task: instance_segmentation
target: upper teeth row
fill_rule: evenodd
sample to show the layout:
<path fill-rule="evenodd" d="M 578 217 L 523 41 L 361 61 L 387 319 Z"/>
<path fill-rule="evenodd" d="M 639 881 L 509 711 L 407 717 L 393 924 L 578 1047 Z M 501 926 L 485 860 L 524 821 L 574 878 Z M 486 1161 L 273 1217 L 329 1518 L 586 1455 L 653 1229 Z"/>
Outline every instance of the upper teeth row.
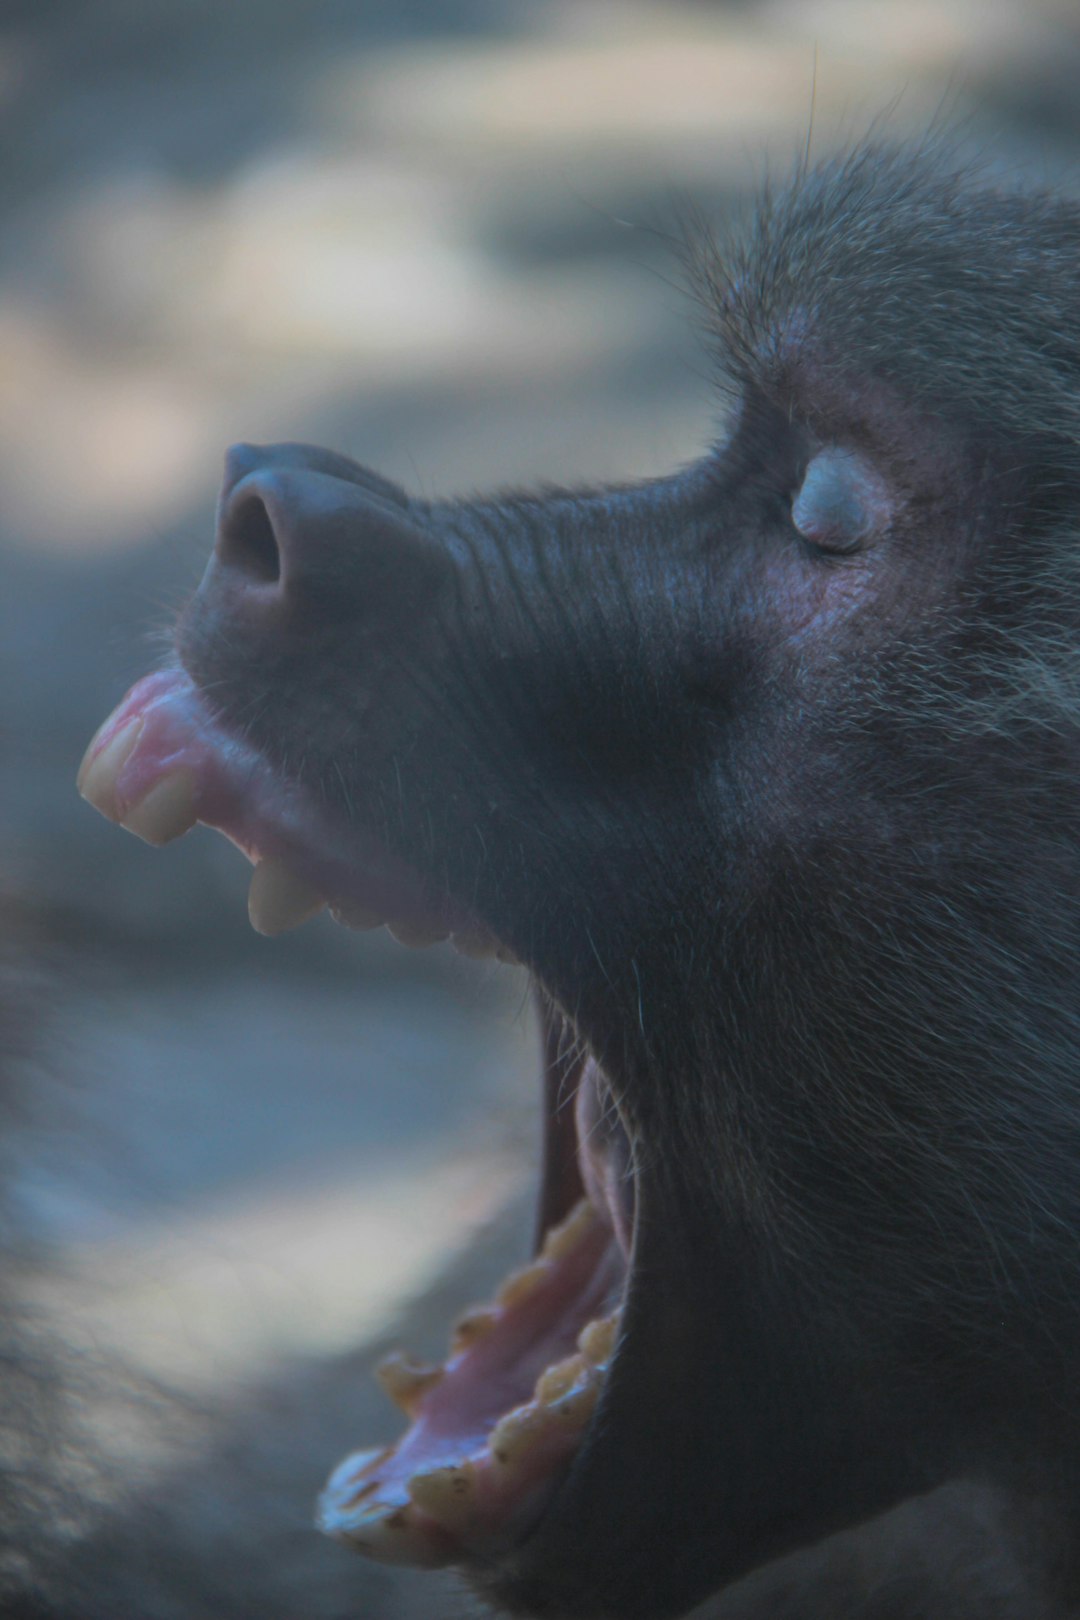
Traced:
<path fill-rule="evenodd" d="M 269 936 L 279 935 L 303 923 L 328 906 L 334 919 L 350 929 L 369 930 L 385 925 L 398 941 L 415 949 L 449 939 L 457 951 L 472 958 L 497 958 L 508 962 L 514 959 L 489 931 L 477 925 L 455 931 L 434 921 L 422 922 L 387 917 L 350 900 L 334 901 L 315 888 L 282 858 L 274 856 L 259 861 L 252 874 L 248 899 L 249 918 L 256 931 Z M 121 803 L 117 791 L 117 778 L 134 749 L 144 724 L 137 716 L 118 729 L 101 749 L 94 738 L 82 762 L 77 781 L 80 792 L 97 810 L 157 847 L 184 835 L 196 822 L 197 789 L 194 771 L 180 766 L 159 780 L 140 800 L 131 805 Z"/>

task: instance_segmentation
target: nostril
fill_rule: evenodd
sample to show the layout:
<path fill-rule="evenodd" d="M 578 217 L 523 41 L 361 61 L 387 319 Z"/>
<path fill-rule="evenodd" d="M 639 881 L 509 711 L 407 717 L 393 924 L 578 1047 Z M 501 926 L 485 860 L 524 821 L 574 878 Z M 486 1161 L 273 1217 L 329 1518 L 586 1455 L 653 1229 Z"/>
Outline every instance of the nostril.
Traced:
<path fill-rule="evenodd" d="M 263 500 L 253 493 L 233 505 L 219 537 L 218 553 L 222 562 L 240 571 L 256 582 L 262 584 L 277 584 L 281 576 L 281 559 L 279 546 L 271 519 Z"/>

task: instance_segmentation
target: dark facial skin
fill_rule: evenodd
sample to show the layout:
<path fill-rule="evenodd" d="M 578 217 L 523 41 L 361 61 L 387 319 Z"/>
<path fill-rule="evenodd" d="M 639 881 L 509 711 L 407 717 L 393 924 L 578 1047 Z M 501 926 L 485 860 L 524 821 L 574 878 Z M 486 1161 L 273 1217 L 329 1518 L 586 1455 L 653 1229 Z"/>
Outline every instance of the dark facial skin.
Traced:
<path fill-rule="evenodd" d="M 1076 1121 L 1080 791 L 1076 691 L 1080 217 L 1067 206 L 970 192 L 937 170 L 868 153 L 802 179 L 730 256 L 705 243 L 696 268 L 732 404 L 726 439 L 684 473 L 633 488 L 450 504 L 419 502 L 343 457 L 293 444 L 231 455 L 214 559 L 178 630 L 179 657 L 223 718 L 343 818 L 371 829 L 424 876 L 432 896 L 461 898 L 532 972 L 552 1019 L 599 1061 L 632 1149 L 634 1261 L 620 1354 L 579 1456 L 535 1533 L 476 1580 L 512 1613 L 589 1618 L 672 1615 L 765 1562 L 962 1474 L 990 1478 L 1066 1528 L 1046 1570 L 1063 1601 L 1073 1595 L 1079 1322 L 1080 1142 Z"/>

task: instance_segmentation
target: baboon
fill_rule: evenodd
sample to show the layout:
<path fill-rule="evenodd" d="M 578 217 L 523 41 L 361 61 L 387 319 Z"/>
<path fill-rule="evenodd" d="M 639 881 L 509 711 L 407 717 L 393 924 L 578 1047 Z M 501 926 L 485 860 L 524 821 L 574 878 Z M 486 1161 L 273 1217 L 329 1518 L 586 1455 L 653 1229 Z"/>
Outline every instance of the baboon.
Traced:
<path fill-rule="evenodd" d="M 722 440 L 691 466 L 648 484 L 448 502 L 419 499 L 341 455 L 295 444 L 230 452 L 212 560 L 177 626 L 174 658 L 135 687 L 90 745 L 81 789 L 101 811 L 157 844 L 201 821 L 223 831 L 254 863 L 250 907 L 255 928 L 276 934 L 326 905 L 341 922 L 523 962 L 543 1008 L 547 1121 L 535 1254 L 455 1330 L 446 1364 L 389 1363 L 382 1376 L 412 1420 L 397 1446 L 352 1454 L 334 1470 L 317 1509 L 323 1529 L 377 1559 L 459 1567 L 500 1612 L 565 1620 L 659 1620 L 715 1595 L 715 1612 L 806 1616 L 1065 1615 L 1080 1604 L 1080 782 L 1080 210 L 1068 200 L 998 190 L 936 153 L 865 147 L 766 194 L 752 226 L 729 245 L 700 234 L 689 253 L 726 407 Z M 985 1528 L 953 1533 L 945 1505 L 965 1490 L 989 1509 Z M 768 1591 L 741 1578 L 807 1547 Z M 825 1541 L 904 1504 L 867 1542 Z M 857 1548 L 902 1545 L 891 1564 Z"/>

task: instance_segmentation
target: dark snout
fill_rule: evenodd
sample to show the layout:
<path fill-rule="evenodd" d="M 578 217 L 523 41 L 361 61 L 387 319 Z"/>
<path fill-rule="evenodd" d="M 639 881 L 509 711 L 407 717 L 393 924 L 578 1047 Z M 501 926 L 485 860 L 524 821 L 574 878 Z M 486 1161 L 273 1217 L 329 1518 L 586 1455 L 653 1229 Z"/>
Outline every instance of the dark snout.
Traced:
<path fill-rule="evenodd" d="M 312 447 L 290 444 L 265 447 L 238 445 L 228 452 L 219 506 L 215 545 L 194 606 L 214 619 L 219 629 L 282 638 L 313 624 L 354 617 L 358 628 L 389 631 L 411 622 L 453 572 L 451 559 L 423 525 L 421 515 L 398 487 L 344 457 Z"/>

